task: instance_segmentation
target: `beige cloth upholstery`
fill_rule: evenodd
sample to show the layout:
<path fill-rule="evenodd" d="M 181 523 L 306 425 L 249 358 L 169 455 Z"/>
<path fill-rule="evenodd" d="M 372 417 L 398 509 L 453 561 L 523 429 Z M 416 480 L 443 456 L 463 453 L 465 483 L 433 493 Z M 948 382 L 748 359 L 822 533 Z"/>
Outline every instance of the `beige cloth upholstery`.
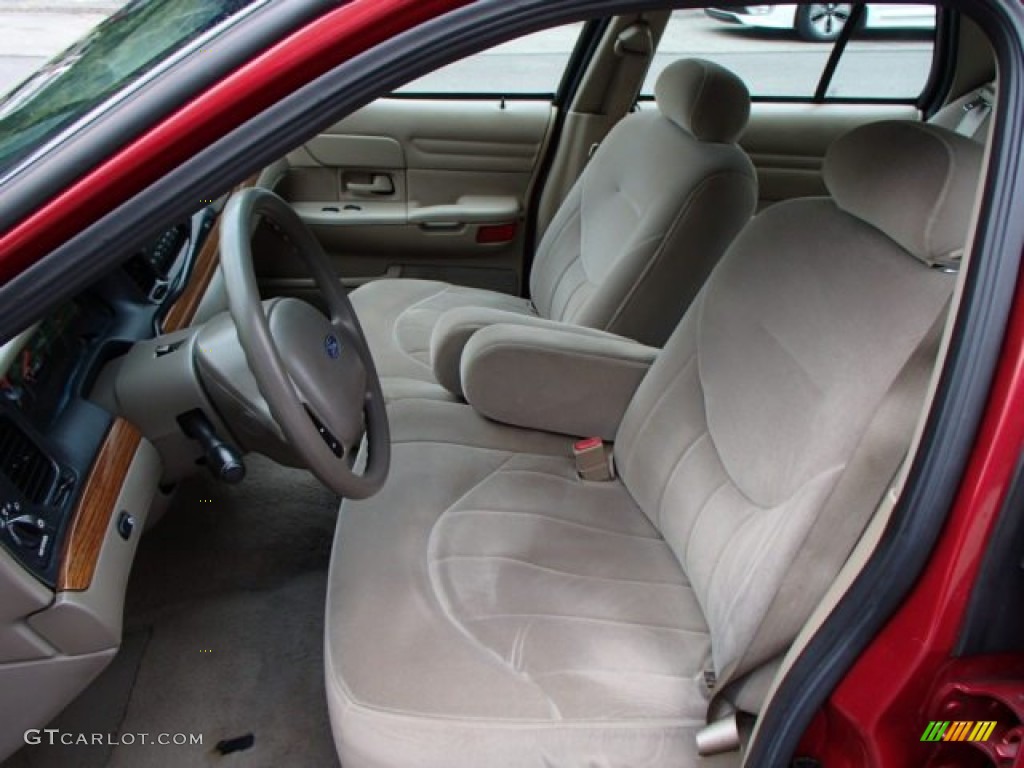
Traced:
<path fill-rule="evenodd" d="M 909 123 L 883 122 L 865 126 L 838 139 L 829 150 L 823 168 L 825 181 L 830 193 L 841 208 L 878 228 L 912 254 L 929 265 L 956 263 L 964 249 L 963 205 L 972 208 L 983 149 L 979 145 L 967 142 L 939 127 Z M 879 184 L 893 196 L 878 196 Z"/>
<path fill-rule="evenodd" d="M 461 380 L 466 400 L 478 413 L 503 423 L 572 436 L 614 438 L 627 407 L 658 354 L 658 350 L 614 335 L 581 335 L 574 330 L 549 330 L 525 326 L 498 324 L 481 329 L 469 341 L 462 356 Z"/>
<path fill-rule="evenodd" d="M 655 88 L 655 95 L 660 111 L 685 131 L 704 142 L 731 143 L 737 142 L 746 127 L 750 111 L 749 95 L 745 85 L 733 73 L 716 63 L 701 59 L 684 59 L 671 64 L 658 79 Z"/>
<path fill-rule="evenodd" d="M 412 397 L 425 397 L 435 399 L 453 399 L 453 395 L 436 383 L 431 362 L 431 335 L 440 317 L 448 310 L 458 307 L 480 307 L 518 315 L 535 316 L 530 302 L 500 293 L 457 286 L 435 281 L 401 279 L 374 281 L 350 293 L 350 297 L 367 339 L 387 398 L 392 401 Z"/>
<path fill-rule="evenodd" d="M 629 337 L 652 346 L 662 346 L 732 239 L 749 219 L 756 204 L 756 177 L 751 161 L 737 145 L 700 142 L 660 113 L 647 112 L 628 116 L 610 133 L 554 218 L 540 246 L 531 278 L 531 295 L 540 316 L 597 328 Z"/>
<path fill-rule="evenodd" d="M 450 392 L 460 397 L 464 396 L 461 371 L 463 351 L 467 343 L 479 330 L 494 325 L 516 325 L 523 329 L 533 329 L 541 333 L 559 333 L 563 339 L 568 334 L 577 339 L 593 339 L 630 345 L 640 349 L 652 349 L 622 337 L 595 329 L 558 322 L 534 316 L 481 307 L 464 307 L 445 312 L 437 323 L 431 338 L 431 359 L 435 376 L 438 382 Z"/>
<path fill-rule="evenodd" d="M 906 450 L 914 419 L 896 419 L 907 427 L 873 444 L 876 413 L 893 413 L 889 392 L 945 312 L 956 278 L 926 265 L 891 238 L 892 232 L 917 245 L 904 220 L 866 222 L 827 198 L 783 202 L 759 214 L 737 239 L 645 378 L 624 416 L 614 447 L 619 480 L 590 484 L 575 478 L 566 442 L 548 434 L 489 424 L 465 405 L 409 400 L 390 411 L 396 443 L 391 478 L 378 498 L 343 505 L 334 549 L 327 612 L 327 687 L 335 736 L 345 768 L 499 766 L 698 766 L 693 738 L 707 711 L 699 678 L 705 666 L 725 675 L 756 669 L 784 651 L 834 578 L 880 498 L 850 478 L 866 465 L 884 488 L 898 466 L 892 442 Z M 966 238 L 973 200 L 966 178 L 977 182 L 979 156 L 974 142 L 931 128 L 905 123 L 859 129 L 836 146 L 829 177 L 834 188 L 867 196 L 872 178 L 877 205 L 910 206 L 909 219 L 930 226 L 918 207 L 952 218 L 943 227 Z M 867 138 L 889 141 L 904 152 L 899 183 L 872 159 L 879 148 Z M 933 196 L 936 177 L 945 177 L 954 200 Z M 917 414 L 927 382 L 918 382 L 920 391 L 903 405 Z"/>
<path fill-rule="evenodd" d="M 662 346 L 733 237 L 749 219 L 757 203 L 756 174 L 748 156 L 733 142 L 745 125 L 750 98 L 742 82 L 726 70 L 707 62 L 685 61 L 668 68 L 658 81 L 659 98 L 665 99 L 663 110 L 632 114 L 619 123 L 602 143 L 556 215 L 538 247 L 530 282 L 533 305 L 484 291 L 446 288 L 442 283 L 401 279 L 373 282 L 351 294 L 389 397 L 394 399 L 397 386 L 424 394 L 439 391 L 427 356 L 430 334 L 444 309 L 468 306 L 494 307 L 616 333 L 653 346 Z"/>
<path fill-rule="evenodd" d="M 669 548 L 620 483 L 580 483 L 576 478 L 568 440 L 487 423 L 468 406 L 428 401 L 406 401 L 393 405 L 393 475 L 380 495 L 366 505 L 345 505 L 334 544 L 327 605 L 327 691 L 341 764 L 348 768 L 408 766 L 519 768 L 526 766 L 668 766 L 681 755 L 693 758 L 695 732 L 703 723 L 705 706 L 700 681 L 709 650 L 707 631 L 696 599 Z"/>

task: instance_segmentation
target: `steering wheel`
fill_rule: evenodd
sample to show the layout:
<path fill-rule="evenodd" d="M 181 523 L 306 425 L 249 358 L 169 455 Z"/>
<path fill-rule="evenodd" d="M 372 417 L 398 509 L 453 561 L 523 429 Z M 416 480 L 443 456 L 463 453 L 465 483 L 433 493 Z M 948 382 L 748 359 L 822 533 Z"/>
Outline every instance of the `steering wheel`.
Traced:
<path fill-rule="evenodd" d="M 390 463 L 390 436 L 384 397 L 371 354 L 357 316 L 322 247 L 289 204 L 268 189 L 250 188 L 231 197 L 221 221 L 220 256 L 230 311 L 245 358 L 271 414 L 287 439 L 319 481 L 342 496 L 360 500 L 376 493 L 386 479 Z M 308 270 L 328 308 L 328 317 L 306 302 L 296 299 L 261 300 L 253 266 L 251 236 L 259 219 L 266 221 L 291 245 Z M 353 466 L 365 428 L 368 443 L 366 465 L 360 474 Z"/>

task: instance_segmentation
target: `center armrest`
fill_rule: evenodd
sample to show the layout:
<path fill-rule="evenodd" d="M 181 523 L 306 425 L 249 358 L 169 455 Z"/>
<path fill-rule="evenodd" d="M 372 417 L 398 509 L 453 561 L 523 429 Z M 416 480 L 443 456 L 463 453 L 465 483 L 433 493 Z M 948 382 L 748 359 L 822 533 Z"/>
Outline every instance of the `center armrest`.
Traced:
<path fill-rule="evenodd" d="M 432 333 L 430 347 L 432 366 L 436 380 L 453 394 L 459 397 L 464 397 L 461 375 L 461 362 L 464 348 L 472 336 L 482 329 L 494 325 L 513 325 L 541 330 L 562 331 L 573 334 L 577 337 L 588 337 L 621 340 L 621 337 L 602 331 L 543 318 L 530 314 L 485 307 L 459 307 L 447 311 L 441 315 Z"/>
<path fill-rule="evenodd" d="M 573 326 L 556 329 L 518 324 L 496 324 L 479 330 L 471 336 L 462 353 L 461 378 L 464 397 L 479 413 L 493 420 L 518 426 L 575 436 L 597 437 L 613 440 L 626 409 L 659 351 L 623 337 Z"/>

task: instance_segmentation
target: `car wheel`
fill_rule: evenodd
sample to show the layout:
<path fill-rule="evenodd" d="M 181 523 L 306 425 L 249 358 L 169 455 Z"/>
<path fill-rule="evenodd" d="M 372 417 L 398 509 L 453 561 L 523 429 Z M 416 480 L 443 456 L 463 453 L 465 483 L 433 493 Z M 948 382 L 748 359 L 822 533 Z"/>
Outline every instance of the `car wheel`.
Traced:
<path fill-rule="evenodd" d="M 824 3 L 815 3 L 798 6 L 795 22 L 796 31 L 803 40 L 819 42 L 835 40 L 848 20 L 852 10 L 852 4 Z"/>

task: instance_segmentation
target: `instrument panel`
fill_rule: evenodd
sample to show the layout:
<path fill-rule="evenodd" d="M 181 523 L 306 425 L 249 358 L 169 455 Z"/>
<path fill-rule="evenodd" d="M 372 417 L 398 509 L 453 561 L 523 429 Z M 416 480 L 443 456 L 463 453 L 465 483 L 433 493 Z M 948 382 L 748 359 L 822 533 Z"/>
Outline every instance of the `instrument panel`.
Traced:
<path fill-rule="evenodd" d="M 0 399 L 14 406 L 29 418 L 43 417 L 47 410 L 58 410 L 50 406 L 54 393 L 47 391 L 63 378 L 60 373 L 70 373 L 83 353 L 86 341 L 82 334 L 74 332 L 74 328 L 85 320 L 80 302 L 70 302 L 41 322 L 0 380 Z"/>
<path fill-rule="evenodd" d="M 212 214 L 207 208 L 185 223 L 170 228 L 114 272 L 74 300 L 58 308 L 20 340 L 20 348 L 3 350 L 4 367 L 0 369 L 0 545 L 46 586 L 56 588 L 61 565 L 61 558 L 75 508 L 114 418 L 86 397 L 97 375 L 108 361 L 120 355 L 138 340 L 154 336 L 162 318 L 187 282 L 209 229 Z"/>
<path fill-rule="evenodd" d="M 53 563 L 54 544 L 61 533 L 78 475 L 71 462 L 61 460 L 62 450 L 49 444 L 46 435 L 54 420 L 59 418 L 73 397 L 76 377 L 89 351 L 90 342 L 101 337 L 113 320 L 112 309 L 97 299 L 88 297 L 62 306 L 37 326 L 0 379 L 0 463 L 0 543 L 35 574 L 48 574 Z"/>

